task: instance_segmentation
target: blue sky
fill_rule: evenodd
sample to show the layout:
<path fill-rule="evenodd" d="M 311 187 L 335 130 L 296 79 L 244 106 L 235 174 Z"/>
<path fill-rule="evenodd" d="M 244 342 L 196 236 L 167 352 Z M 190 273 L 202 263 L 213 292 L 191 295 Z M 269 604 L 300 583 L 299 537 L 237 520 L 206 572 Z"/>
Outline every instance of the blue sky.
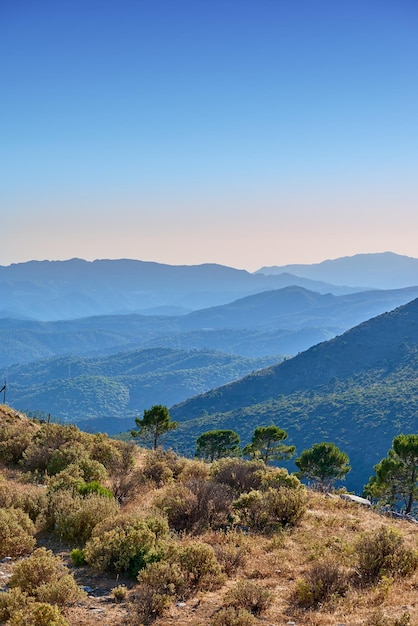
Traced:
<path fill-rule="evenodd" d="M 31 259 L 102 258 L 134 258 L 174 264 L 213 262 L 253 270 L 265 265 L 316 261 L 364 252 L 392 251 L 418 258 L 418 5 L 415 0 L 36 0 L 1 0 L 0 7 L 1 96 L 0 103 L 0 192 L 2 235 L 0 266 Z"/>

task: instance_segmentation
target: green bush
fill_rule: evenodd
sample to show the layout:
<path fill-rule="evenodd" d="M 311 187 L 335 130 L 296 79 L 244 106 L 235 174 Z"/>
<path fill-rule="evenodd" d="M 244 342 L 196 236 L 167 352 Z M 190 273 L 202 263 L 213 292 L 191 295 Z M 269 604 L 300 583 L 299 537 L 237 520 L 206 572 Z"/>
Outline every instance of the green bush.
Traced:
<path fill-rule="evenodd" d="M 162 597 L 184 599 L 191 590 L 188 586 L 187 578 L 179 563 L 175 562 L 170 557 L 170 560 L 163 560 L 153 563 L 147 565 L 145 569 L 139 572 L 138 577 L 138 581 L 141 586 L 145 586 L 148 590 Z"/>
<path fill-rule="evenodd" d="M 244 609 L 254 615 L 259 615 L 269 608 L 273 601 L 273 596 L 272 592 L 255 581 L 245 580 L 238 582 L 233 588 L 228 591 L 225 597 L 225 604 L 236 609 Z"/>
<path fill-rule="evenodd" d="M 86 562 L 85 555 L 83 550 L 78 548 L 74 548 L 70 553 L 70 558 L 73 564 L 77 566 L 82 566 L 86 564 Z"/>
<path fill-rule="evenodd" d="M 35 545 L 34 532 L 35 534 L 35 528 L 33 523 L 27 514 L 21 509 L 2 509 L 0 511 L 0 559 L 8 556 L 15 557 L 22 556 L 31 552 Z"/>
<path fill-rule="evenodd" d="M 121 602 L 122 600 L 126 599 L 128 591 L 127 587 L 124 585 L 119 585 L 111 590 L 113 596 L 117 602 Z"/>
<path fill-rule="evenodd" d="M 85 557 L 88 564 L 101 571 L 109 571 L 119 573 L 125 573 L 133 577 L 149 563 L 161 559 L 163 552 L 161 540 L 168 536 L 168 526 L 165 520 L 152 518 L 144 519 L 122 514 L 115 517 L 110 518 L 94 528 L 92 537 L 87 543 L 85 549 Z"/>
<path fill-rule="evenodd" d="M 366 534 L 357 542 L 356 549 L 358 560 L 358 566 L 357 570 L 361 583 L 366 585 L 376 583 L 384 576 L 396 578 L 397 577 L 404 577 L 412 573 L 418 567 L 418 560 L 416 552 L 406 546 L 402 537 L 398 532 L 393 529 L 382 526 L 379 531 Z"/>
<path fill-rule="evenodd" d="M 110 490 L 102 486 L 100 482 L 95 480 L 77 485 L 77 491 L 80 495 L 85 496 L 92 494 L 94 494 L 111 499 L 113 499 L 113 495 Z"/>
<path fill-rule="evenodd" d="M 184 573 L 189 587 L 193 589 L 201 589 L 208 590 L 217 588 L 224 580 L 222 573 L 221 567 L 211 546 L 202 542 L 192 542 L 178 549 L 174 555 L 175 562 L 177 562 Z"/>
<path fill-rule="evenodd" d="M 32 437 L 30 445 L 26 448 L 22 456 L 22 462 L 23 468 L 27 471 L 42 473 L 46 472 L 53 457 L 55 459 L 49 469 L 54 472 L 65 464 L 63 460 L 62 455 L 59 451 L 65 451 L 68 455 L 68 464 L 74 456 L 72 451 L 76 450 L 82 454 L 88 450 L 91 436 L 80 431 L 77 427 L 70 425 L 63 426 L 56 424 L 43 424 L 41 427 Z"/>

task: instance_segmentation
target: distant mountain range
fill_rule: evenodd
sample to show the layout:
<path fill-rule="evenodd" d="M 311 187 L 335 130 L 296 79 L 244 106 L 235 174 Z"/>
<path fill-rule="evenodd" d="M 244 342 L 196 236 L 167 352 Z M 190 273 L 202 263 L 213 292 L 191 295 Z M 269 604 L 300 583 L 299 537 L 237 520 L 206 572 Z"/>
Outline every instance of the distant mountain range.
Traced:
<path fill-rule="evenodd" d="M 203 431 L 215 428 L 232 428 L 239 433 L 244 443 L 248 442 L 255 427 L 274 423 L 288 431 L 290 443 L 295 444 L 299 452 L 317 442 L 332 441 L 342 448 L 350 457 L 353 469 L 346 479 L 348 487 L 360 491 L 373 471 L 373 467 L 387 452 L 395 434 L 418 432 L 418 298 L 410 303 L 359 325 L 340 336 L 315 346 L 291 359 L 249 375 L 240 380 L 191 399 L 171 409 L 172 418 L 181 423 L 181 428 L 169 438 L 169 443 L 191 453 L 191 444 Z"/>
<path fill-rule="evenodd" d="M 335 286 L 289 275 L 267 276 L 214 264 L 187 266 L 175 266 L 132 260 L 98 260 L 90 262 L 78 258 L 66 261 L 33 261 L 0 267 L 0 317 L 22 318 L 46 321 L 72 319 L 90 316 L 139 312 L 146 313 L 172 313 L 180 310 L 184 312 L 224 304 L 248 295 L 292 285 L 298 285 L 320 293 L 350 293 L 356 290 L 348 287 Z"/>
<path fill-rule="evenodd" d="M 289 273 L 312 280 L 323 281 L 337 284 L 352 285 L 363 288 L 395 289 L 409 286 L 418 285 L 418 259 L 389 252 L 384 253 L 360 254 L 349 257 L 344 257 L 309 265 L 299 264 L 264 267 L 256 272 L 266 275 L 280 275 L 284 273 Z"/>
<path fill-rule="evenodd" d="M 4 368 L 16 363 L 25 363 L 45 358 L 66 355 L 95 356 L 142 348 L 163 346 L 175 349 L 213 349 L 252 358 L 278 354 L 295 354 L 345 331 L 349 328 L 378 314 L 410 301 L 418 295 L 418 287 L 384 291 L 378 290 L 338 296 L 313 292 L 294 286 L 249 296 L 225 305 L 197 311 L 181 316 L 147 316 L 141 315 L 99 316 L 66 321 L 42 322 L 20 320 L 0 319 L 0 367 Z"/>

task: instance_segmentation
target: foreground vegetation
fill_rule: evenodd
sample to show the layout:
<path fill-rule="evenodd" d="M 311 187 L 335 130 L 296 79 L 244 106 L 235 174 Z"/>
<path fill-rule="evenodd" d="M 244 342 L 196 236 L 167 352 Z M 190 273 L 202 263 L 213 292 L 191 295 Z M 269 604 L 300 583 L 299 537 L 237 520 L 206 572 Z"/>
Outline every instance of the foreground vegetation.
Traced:
<path fill-rule="evenodd" d="M 306 490 L 297 477 L 280 468 L 268 466 L 262 459 L 220 458 L 212 462 L 185 459 L 168 450 L 143 450 L 130 443 L 111 440 L 107 436 L 83 433 L 74 427 L 32 421 L 5 407 L 0 407 L 0 516 L 0 559 L 11 558 L 0 565 L 5 570 L 4 593 L 0 594 L 0 624 L 37 626 L 105 624 L 128 624 L 238 626 L 285 624 L 290 621 L 308 626 L 330 626 L 340 622 L 350 626 L 404 626 L 418 622 L 418 608 L 415 601 L 418 584 L 416 526 L 409 522 L 389 519 L 334 496 Z M 91 592 L 95 587 L 109 590 L 101 600 Z"/>

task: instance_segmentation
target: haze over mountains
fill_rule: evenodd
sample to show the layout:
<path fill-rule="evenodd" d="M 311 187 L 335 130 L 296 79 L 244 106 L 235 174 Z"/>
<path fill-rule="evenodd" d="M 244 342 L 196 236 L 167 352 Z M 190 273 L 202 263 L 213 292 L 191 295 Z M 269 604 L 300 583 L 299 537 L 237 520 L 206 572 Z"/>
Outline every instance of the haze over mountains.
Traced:
<path fill-rule="evenodd" d="M 320 294 L 295 286 L 249 296 L 225 305 L 197 311 L 181 316 L 153 316 L 135 315 L 101 316 L 54 322 L 0 319 L 0 366 L 6 367 L 16 363 L 26 363 L 43 358 L 73 354 L 81 356 L 94 356 L 138 349 L 163 346 L 178 349 L 213 349 L 252 358 L 276 354 L 295 354 L 321 341 L 328 339 L 373 316 L 407 302 L 418 296 L 418 287 L 389 291 L 371 291 L 339 296 Z"/>
<path fill-rule="evenodd" d="M 196 437 L 202 432 L 216 427 L 237 429 L 246 444 L 256 426 L 273 422 L 286 429 L 299 451 L 325 438 L 342 446 L 352 459 L 353 468 L 348 484 L 359 491 L 376 463 L 386 452 L 395 434 L 415 430 L 417 347 L 418 260 L 389 253 L 329 261 L 307 268 L 341 281 L 342 286 L 283 273 L 270 276 L 214 265 L 176 267 L 138 261 L 94 261 L 33 262 L 0 268 L 0 311 L 0 376 L 7 380 L 8 400 L 19 410 L 49 413 L 58 418 L 76 422 L 88 430 L 114 433 L 132 427 L 134 417 L 154 403 L 175 404 L 173 415 L 182 425 L 167 441 L 182 452 L 193 454 Z M 376 289 L 385 272 L 390 283 L 407 286 L 390 289 Z M 117 311 L 118 315 L 83 316 L 83 311 Z M 372 289 L 348 287 L 342 283 L 368 284 L 373 277 Z M 148 314 L 128 313 L 138 309 Z"/>
<path fill-rule="evenodd" d="M 322 293 L 349 293 L 356 290 L 351 288 L 331 285 L 287 275 L 277 276 L 267 276 L 214 264 L 190 266 L 175 266 L 132 260 L 98 260 L 90 262 L 78 258 L 66 261 L 34 261 L 0 267 L 0 290 L 1 296 L 0 317 L 27 318 L 45 321 L 71 319 L 89 316 L 138 312 L 147 313 L 179 313 L 227 303 L 244 296 L 291 285 L 298 285 Z"/>

